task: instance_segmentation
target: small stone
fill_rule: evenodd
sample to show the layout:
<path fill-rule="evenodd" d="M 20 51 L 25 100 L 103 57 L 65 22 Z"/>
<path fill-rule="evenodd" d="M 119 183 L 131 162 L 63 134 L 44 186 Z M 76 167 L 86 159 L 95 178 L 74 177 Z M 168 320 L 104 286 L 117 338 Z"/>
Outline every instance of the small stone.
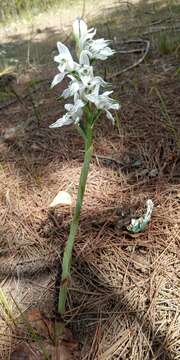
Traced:
<path fill-rule="evenodd" d="M 152 177 L 156 177 L 158 174 L 158 170 L 157 169 L 153 169 L 149 172 L 149 176 Z"/>
<path fill-rule="evenodd" d="M 60 191 L 56 196 L 52 202 L 50 203 L 49 207 L 53 208 L 54 207 L 58 206 L 59 205 L 70 205 L 72 204 L 72 200 L 71 196 L 68 192 L 64 191 Z"/>

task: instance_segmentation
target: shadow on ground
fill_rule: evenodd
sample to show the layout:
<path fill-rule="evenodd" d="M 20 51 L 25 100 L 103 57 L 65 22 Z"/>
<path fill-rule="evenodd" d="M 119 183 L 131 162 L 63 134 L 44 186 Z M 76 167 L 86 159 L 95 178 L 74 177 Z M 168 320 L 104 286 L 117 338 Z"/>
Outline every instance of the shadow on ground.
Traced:
<path fill-rule="evenodd" d="M 92 340 L 89 346 L 89 359 L 103 358 L 114 359 L 118 355 L 120 359 L 129 358 L 133 358 L 133 351 L 141 359 L 153 359 L 170 360 L 174 359 L 175 354 L 168 348 L 167 339 L 167 334 L 160 328 L 156 315 L 151 321 L 151 308 L 157 306 L 156 300 L 154 297 L 157 290 L 154 285 L 154 293 L 152 299 L 148 290 L 141 304 L 140 294 L 143 294 L 145 288 L 144 285 L 146 277 L 144 277 L 144 281 L 130 287 L 130 290 L 138 286 L 139 289 L 136 294 L 137 297 L 135 301 L 136 305 L 131 303 L 131 297 L 127 298 L 128 288 L 123 291 L 123 283 L 115 288 L 111 283 L 111 278 L 107 283 L 105 277 L 103 280 L 103 273 L 97 265 L 87 261 L 79 260 L 75 264 L 74 274 L 75 280 L 72 287 L 76 288 L 77 283 L 80 289 L 79 293 L 72 289 L 69 314 L 67 313 L 67 320 L 72 316 L 71 326 L 75 335 L 79 340 L 83 348 L 83 344 L 81 342 L 84 335 L 85 339 L 90 331 Z M 123 340 L 119 344 L 118 350 L 118 341 L 121 336 Z M 127 326 L 129 330 L 127 335 Z"/>

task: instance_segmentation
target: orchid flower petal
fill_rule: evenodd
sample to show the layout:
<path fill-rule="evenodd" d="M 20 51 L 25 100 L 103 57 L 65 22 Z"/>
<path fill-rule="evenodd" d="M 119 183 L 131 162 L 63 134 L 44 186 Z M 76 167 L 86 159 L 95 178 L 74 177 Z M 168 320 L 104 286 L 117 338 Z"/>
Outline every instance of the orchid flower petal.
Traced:
<path fill-rule="evenodd" d="M 54 128 L 61 127 L 65 125 L 69 125 L 73 123 L 73 121 L 71 117 L 67 114 L 66 114 L 61 118 L 60 118 L 54 123 L 49 126 L 50 128 Z"/>
<path fill-rule="evenodd" d="M 60 56 L 61 54 L 64 58 L 68 59 L 68 60 L 73 62 L 73 60 L 70 52 L 68 48 L 63 43 L 59 42 L 57 42 L 57 46 Z"/>
<path fill-rule="evenodd" d="M 87 33 L 87 26 L 85 22 L 80 18 L 78 18 L 74 21 L 73 26 L 73 32 L 76 40 L 79 40 L 83 35 Z"/>
<path fill-rule="evenodd" d="M 106 115 L 109 120 L 111 120 L 113 125 L 114 125 L 115 121 L 113 116 L 109 110 L 106 110 Z"/>
<path fill-rule="evenodd" d="M 59 83 L 63 80 L 66 74 L 66 72 L 62 72 L 64 73 L 60 73 L 56 75 L 55 76 L 52 82 L 51 87 L 51 88 L 58 84 Z"/>
<path fill-rule="evenodd" d="M 75 67 L 73 59 L 69 50 L 63 43 L 59 42 L 58 41 L 57 46 L 59 53 L 60 54 L 56 56 L 55 55 L 54 60 L 59 63 L 59 67 L 58 68 L 60 72 L 64 72 L 65 70 L 69 71 L 73 71 L 74 67 Z"/>
<path fill-rule="evenodd" d="M 65 104 L 65 106 L 64 106 L 67 111 L 70 112 L 73 110 L 73 105 L 71 104 Z"/>
<path fill-rule="evenodd" d="M 79 58 L 80 65 L 83 65 L 90 66 L 90 63 L 89 58 L 86 51 L 82 51 L 80 55 L 80 60 Z"/>

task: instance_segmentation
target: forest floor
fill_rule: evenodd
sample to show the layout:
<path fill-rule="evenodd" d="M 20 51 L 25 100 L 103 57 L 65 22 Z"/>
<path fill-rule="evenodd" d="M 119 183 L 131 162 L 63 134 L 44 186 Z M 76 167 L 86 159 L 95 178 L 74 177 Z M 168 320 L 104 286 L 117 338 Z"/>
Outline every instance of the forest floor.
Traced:
<path fill-rule="evenodd" d="M 0 335 L 0 355 L 2 359 L 42 359 L 34 350 L 27 331 L 20 326 L 25 311 L 30 322 L 41 312 L 44 321 L 39 326 L 47 343 L 47 333 L 44 329 L 44 324 L 55 316 L 60 275 L 60 265 L 75 201 L 84 152 L 83 141 L 72 126 L 52 130 L 48 126 L 64 113 L 64 103 L 56 99 L 66 84 L 51 90 L 50 84 L 57 70 L 53 58 L 56 53 L 56 40 L 62 40 L 72 49 L 71 23 L 77 15 L 83 15 L 89 24 L 97 28 L 97 36 L 112 39 L 117 53 L 112 59 L 97 65 L 97 72 L 111 82 L 115 97 L 121 104 L 114 127 L 103 115 L 96 125 L 94 133 L 94 154 L 90 169 L 77 240 L 75 244 L 68 304 L 65 319 L 71 332 L 66 342 L 69 354 L 52 355 L 53 359 L 113 360 L 118 359 L 127 360 L 180 359 L 180 157 L 180 2 L 155 1 L 117 2 L 109 7 L 109 1 L 102 0 L 95 10 L 91 5 L 73 7 L 67 16 L 66 9 L 39 15 L 27 25 L 14 24 L 0 30 L 1 45 L 0 49 L 4 64 L 1 70 L 0 85 L 0 279 Z M 141 214 L 149 198 L 155 203 L 151 222 L 144 232 L 134 235 L 129 233 L 125 226 L 135 217 Z M 60 190 L 71 193 L 73 203 L 71 207 L 63 206 L 50 210 L 49 205 Z"/>

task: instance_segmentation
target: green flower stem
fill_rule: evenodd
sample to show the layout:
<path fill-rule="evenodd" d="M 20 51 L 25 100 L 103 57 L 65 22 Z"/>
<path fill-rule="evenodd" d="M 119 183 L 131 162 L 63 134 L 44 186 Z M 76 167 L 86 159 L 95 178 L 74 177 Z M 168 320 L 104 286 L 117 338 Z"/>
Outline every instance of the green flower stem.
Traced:
<path fill-rule="evenodd" d="M 86 130 L 85 149 L 85 153 L 83 166 L 81 172 L 79 183 L 78 193 L 77 197 L 76 206 L 72 220 L 70 230 L 69 236 L 65 247 L 63 259 L 62 270 L 62 275 L 60 289 L 58 307 L 58 312 L 62 315 L 64 315 L 69 283 L 70 277 L 70 268 L 71 264 L 73 247 L 78 228 L 79 224 L 81 208 L 82 206 L 83 200 L 86 184 L 89 168 L 90 163 L 93 151 L 92 139 L 93 131 L 92 117 L 90 117 L 87 122 Z"/>

